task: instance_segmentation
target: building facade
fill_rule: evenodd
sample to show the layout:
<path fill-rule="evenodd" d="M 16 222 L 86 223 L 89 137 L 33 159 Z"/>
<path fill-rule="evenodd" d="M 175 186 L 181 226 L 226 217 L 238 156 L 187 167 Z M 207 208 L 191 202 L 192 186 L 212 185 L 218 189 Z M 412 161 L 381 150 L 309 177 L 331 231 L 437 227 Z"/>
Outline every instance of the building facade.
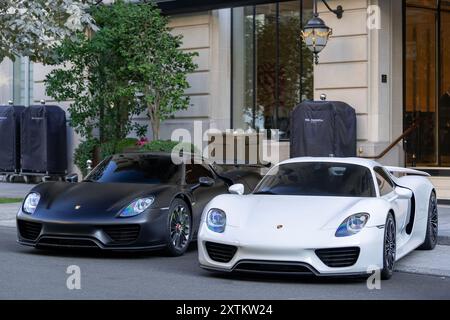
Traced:
<path fill-rule="evenodd" d="M 281 134 L 282 159 L 289 155 L 289 115 L 292 108 L 305 99 L 319 99 L 321 94 L 326 94 L 328 100 L 341 100 L 353 106 L 357 111 L 358 153 L 362 156 L 377 156 L 406 131 L 414 126 L 414 130 L 379 160 L 384 163 L 432 168 L 445 168 L 450 166 L 450 1 L 442 0 L 329 0 L 329 5 L 334 8 L 341 4 L 345 11 L 340 20 L 318 0 L 319 16 L 334 30 L 329 42 L 320 55 L 318 66 L 313 63 L 312 54 L 302 43 L 300 32 L 313 13 L 313 0 L 277 1 L 260 0 L 212 1 L 159 1 L 164 14 L 170 15 L 173 33 L 183 35 L 183 50 L 198 52 L 198 69 L 189 75 L 190 89 L 185 93 L 191 97 L 192 106 L 164 123 L 161 132 L 162 138 L 169 139 L 172 131 L 180 127 L 193 130 L 194 121 L 201 120 L 204 128 L 231 129 L 279 129 Z M 15 62 L 5 61 L 0 65 L 0 104 L 9 100 L 26 105 L 44 100 L 67 108 L 71 101 L 57 102 L 46 96 L 43 80 L 51 68 L 21 58 Z M 79 140 L 70 132 L 72 148 Z"/>

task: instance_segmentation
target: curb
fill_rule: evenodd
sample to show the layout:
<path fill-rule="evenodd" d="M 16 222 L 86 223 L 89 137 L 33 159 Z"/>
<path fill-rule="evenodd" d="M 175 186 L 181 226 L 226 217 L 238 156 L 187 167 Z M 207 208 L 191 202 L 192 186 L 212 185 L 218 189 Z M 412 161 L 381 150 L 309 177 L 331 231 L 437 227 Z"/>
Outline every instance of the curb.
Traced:
<path fill-rule="evenodd" d="M 400 267 L 395 267 L 395 272 L 402 273 L 406 273 L 416 275 L 431 276 L 435 277 L 448 278 L 449 276 L 448 272 L 437 269 L 430 268 L 412 267 L 406 267 L 402 266 Z"/>
<path fill-rule="evenodd" d="M 438 243 L 439 245 L 450 246 L 450 236 L 438 236 Z"/>

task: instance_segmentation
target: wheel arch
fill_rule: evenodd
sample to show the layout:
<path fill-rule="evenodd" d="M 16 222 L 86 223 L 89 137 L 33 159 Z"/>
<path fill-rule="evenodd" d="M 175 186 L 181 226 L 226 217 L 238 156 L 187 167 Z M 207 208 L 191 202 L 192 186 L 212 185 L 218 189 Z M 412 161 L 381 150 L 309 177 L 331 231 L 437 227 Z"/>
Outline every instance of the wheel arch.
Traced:
<path fill-rule="evenodd" d="M 189 208 L 191 216 L 192 218 L 193 214 L 192 201 L 188 195 L 184 193 L 180 192 L 181 193 L 176 194 L 173 198 L 171 202 L 176 199 L 180 199 L 184 201 L 185 201 Z"/>
<path fill-rule="evenodd" d="M 392 208 L 390 208 L 388 212 L 388 214 L 391 213 L 394 221 L 395 226 L 397 226 L 397 223 L 394 209 Z"/>

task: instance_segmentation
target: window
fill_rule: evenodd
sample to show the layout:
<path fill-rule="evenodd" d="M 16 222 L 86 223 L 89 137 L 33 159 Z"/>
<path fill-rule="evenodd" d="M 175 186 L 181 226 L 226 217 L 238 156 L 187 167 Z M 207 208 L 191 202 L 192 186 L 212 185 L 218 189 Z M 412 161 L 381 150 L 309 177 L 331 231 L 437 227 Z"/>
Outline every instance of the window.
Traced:
<path fill-rule="evenodd" d="M 313 59 L 312 54 L 303 43 L 300 35 L 303 26 L 312 16 L 313 5 L 311 0 L 300 0 L 269 4 L 234 8 L 233 12 L 232 35 L 232 73 L 232 113 L 233 129 L 279 129 L 281 138 L 289 139 L 290 111 L 302 101 L 308 99 L 313 99 Z"/>
<path fill-rule="evenodd" d="M 187 164 L 186 167 L 186 183 L 189 184 L 196 184 L 199 182 L 199 178 L 203 177 L 207 177 L 214 178 L 211 172 L 201 164 Z"/>
<path fill-rule="evenodd" d="M 394 185 L 392 181 L 388 175 L 384 170 L 384 169 L 378 167 L 374 169 L 376 175 L 377 183 L 380 192 L 380 196 L 384 196 L 394 191 Z"/>
<path fill-rule="evenodd" d="M 13 64 L 13 80 L 12 84 L 13 88 L 13 103 L 16 105 L 21 105 L 28 106 L 32 104 L 33 86 L 33 63 L 26 57 L 17 57 Z"/>
<path fill-rule="evenodd" d="M 341 197 L 375 197 L 375 187 L 370 170 L 366 167 L 352 164 L 324 162 L 301 162 L 299 163 L 288 163 L 272 169 L 263 179 L 256 188 L 254 192 L 256 194 L 294 195 L 303 196 L 318 196 Z"/>
<path fill-rule="evenodd" d="M 91 172 L 85 180 L 103 183 L 118 183 L 167 184 L 175 184 L 180 182 L 181 173 L 180 166 L 173 164 L 170 156 L 127 155 L 127 156 L 118 155 L 104 161 Z"/>

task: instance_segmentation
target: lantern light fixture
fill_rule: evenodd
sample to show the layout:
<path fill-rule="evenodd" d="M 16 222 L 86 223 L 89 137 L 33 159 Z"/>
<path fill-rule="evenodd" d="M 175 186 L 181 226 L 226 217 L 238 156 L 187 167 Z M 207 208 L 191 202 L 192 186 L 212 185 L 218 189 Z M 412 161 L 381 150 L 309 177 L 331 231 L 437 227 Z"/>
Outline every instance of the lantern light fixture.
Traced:
<path fill-rule="evenodd" d="M 317 1 L 319 0 L 314 0 L 314 11 L 313 18 L 309 20 L 302 30 L 302 36 L 303 40 L 310 51 L 314 54 L 314 58 L 315 64 L 319 64 L 319 54 L 326 46 L 330 36 L 332 35 L 332 29 L 326 25 L 324 21 L 319 17 L 317 6 Z M 332 9 L 329 5 L 326 0 L 321 0 L 330 12 L 334 13 L 338 19 L 342 18 L 344 11 L 342 6 L 340 4 L 336 9 Z"/>

